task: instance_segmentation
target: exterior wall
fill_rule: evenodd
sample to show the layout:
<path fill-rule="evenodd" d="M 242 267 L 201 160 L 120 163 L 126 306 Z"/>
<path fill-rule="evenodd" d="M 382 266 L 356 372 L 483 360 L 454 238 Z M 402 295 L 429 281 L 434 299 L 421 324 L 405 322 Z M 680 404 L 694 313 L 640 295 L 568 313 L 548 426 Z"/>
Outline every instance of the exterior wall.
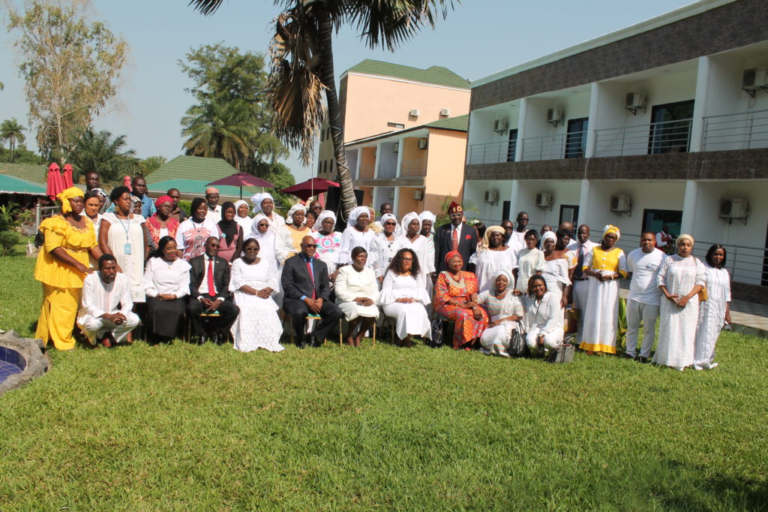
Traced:
<path fill-rule="evenodd" d="M 467 133 L 447 130 L 437 130 L 431 129 L 428 144 L 428 156 L 427 173 L 425 179 L 425 198 L 423 208 L 434 213 L 439 212 L 446 196 L 452 196 L 461 200 L 463 192 L 464 178 L 464 167 L 466 147 Z"/>
<path fill-rule="evenodd" d="M 345 78 L 347 83 L 346 90 L 344 125 L 344 133 L 345 143 L 365 137 L 396 130 L 387 126 L 387 122 L 402 123 L 405 129 L 411 128 L 441 119 L 440 110 L 444 108 L 450 109 L 452 118 L 469 113 L 470 89 L 464 90 L 435 85 L 413 83 L 391 78 L 366 76 L 350 73 Z M 417 109 L 421 112 L 417 118 L 409 115 L 410 109 Z"/>
<path fill-rule="evenodd" d="M 399 201 L 395 214 L 400 222 L 405 214 L 412 212 L 420 213 L 425 209 L 423 200 L 414 199 L 414 192 L 419 190 L 424 191 L 420 188 L 406 187 L 399 187 Z"/>
<path fill-rule="evenodd" d="M 478 210 L 478 214 L 467 214 L 468 217 L 477 219 L 483 222 L 488 226 L 499 225 L 503 219 L 502 217 L 504 201 L 511 201 L 513 188 L 511 180 L 502 180 L 490 182 L 482 181 L 466 181 L 463 196 L 465 202 L 470 202 L 476 206 Z M 498 191 L 499 195 L 499 201 L 495 204 L 485 203 L 485 191 Z M 509 215 L 514 215 L 514 211 Z"/>
<path fill-rule="evenodd" d="M 360 172 L 359 179 L 369 178 L 373 178 L 377 159 L 377 147 L 364 147 L 361 152 L 362 153 L 360 165 Z"/>
<path fill-rule="evenodd" d="M 406 137 L 400 142 L 401 164 L 402 162 L 401 169 L 398 170 L 398 176 L 407 176 L 409 173 L 406 167 L 410 167 L 410 168 L 422 166 L 426 170 L 426 163 L 428 160 L 428 153 L 431 148 L 427 150 L 422 150 L 418 148 L 418 144 L 421 137 Z"/>
<path fill-rule="evenodd" d="M 529 215 L 529 227 L 533 229 L 540 229 L 542 225 L 549 224 L 556 229 L 559 224 L 560 210 L 561 205 L 579 205 L 580 201 L 581 187 L 581 181 L 548 181 L 527 180 L 518 182 L 518 190 L 516 199 L 512 202 L 510 213 L 511 221 L 515 219 L 519 211 L 526 211 Z M 535 205 L 537 193 L 550 193 L 553 197 L 553 205 L 551 209 L 543 209 Z"/>

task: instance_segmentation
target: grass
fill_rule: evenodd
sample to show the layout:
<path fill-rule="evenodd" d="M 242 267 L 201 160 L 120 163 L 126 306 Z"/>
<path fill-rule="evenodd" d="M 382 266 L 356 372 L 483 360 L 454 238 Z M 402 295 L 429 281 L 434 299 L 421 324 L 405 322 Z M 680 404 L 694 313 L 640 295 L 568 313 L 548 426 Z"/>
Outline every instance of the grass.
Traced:
<path fill-rule="evenodd" d="M 0 422 L 6 430 L 0 438 L 0 510 L 374 510 L 765 510 L 768 505 L 768 436 L 764 425 L 768 401 L 763 339 L 725 332 L 718 348 L 719 369 L 708 372 L 675 372 L 612 357 L 587 357 L 579 353 L 573 365 L 551 365 L 539 360 L 507 360 L 445 349 L 397 349 L 386 344 L 358 349 L 334 347 L 300 351 L 291 346 L 284 353 L 238 353 L 228 346 L 193 346 L 183 343 L 153 348 L 143 343 L 111 350 L 52 351 L 53 370 L 30 385 L 0 397 Z M 37 313 L 39 286 L 30 278 L 34 260 L 14 257 L 1 259 L 0 276 L 7 289 L 0 299 L 0 328 L 14 327 L 27 335 Z"/>

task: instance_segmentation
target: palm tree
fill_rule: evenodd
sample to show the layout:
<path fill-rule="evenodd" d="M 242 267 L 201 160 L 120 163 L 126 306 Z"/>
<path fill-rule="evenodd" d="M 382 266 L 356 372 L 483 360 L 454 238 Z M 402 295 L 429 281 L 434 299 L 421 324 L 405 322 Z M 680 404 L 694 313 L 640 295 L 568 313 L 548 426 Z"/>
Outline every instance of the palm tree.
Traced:
<path fill-rule="evenodd" d="M 13 163 L 15 159 L 15 153 L 16 143 L 24 143 L 26 138 L 23 133 L 24 127 L 14 118 L 11 119 L 3 121 L 0 125 L 0 139 L 7 140 L 9 141 L 9 145 L 11 152 L 11 162 Z"/>
<path fill-rule="evenodd" d="M 392 51 L 401 43 L 412 37 L 425 25 L 434 27 L 438 9 L 446 17 L 448 7 L 453 7 L 453 0 L 273 0 L 275 4 L 286 9 L 275 19 L 275 33 L 270 44 L 270 97 L 273 105 L 275 129 L 288 146 L 299 150 L 303 164 L 308 164 L 313 153 L 314 140 L 322 124 L 325 115 L 322 103 L 322 93 L 325 92 L 327 111 L 339 176 L 345 219 L 356 205 L 350 172 L 346 162 L 343 145 L 343 130 L 335 81 L 332 35 L 344 24 L 354 25 L 370 48 L 383 47 Z M 204 15 L 213 14 L 224 0 L 191 0 L 191 4 Z"/>
<path fill-rule="evenodd" d="M 138 167 L 135 150 L 124 150 L 127 143 L 125 134 L 113 138 L 112 133 L 106 130 L 95 132 L 90 128 L 81 132 L 73 150 L 69 156 L 69 160 L 73 165 L 78 174 L 85 174 L 92 171 L 98 172 L 104 181 L 116 180 L 121 174 L 132 174 Z"/>
<path fill-rule="evenodd" d="M 183 126 L 182 135 L 188 138 L 183 146 L 188 155 L 218 158 L 222 158 L 231 164 L 239 171 L 242 165 L 247 162 L 253 153 L 252 141 L 256 138 L 256 132 L 250 109 L 240 99 L 226 104 L 221 104 L 213 100 L 190 108 L 182 121 Z"/>

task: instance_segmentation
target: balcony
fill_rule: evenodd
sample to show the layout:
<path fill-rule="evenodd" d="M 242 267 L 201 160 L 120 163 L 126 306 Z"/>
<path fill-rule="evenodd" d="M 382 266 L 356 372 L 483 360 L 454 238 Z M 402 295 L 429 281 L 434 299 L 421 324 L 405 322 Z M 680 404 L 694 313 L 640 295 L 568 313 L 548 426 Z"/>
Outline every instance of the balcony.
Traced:
<path fill-rule="evenodd" d="M 682 119 L 628 127 L 601 129 L 595 131 L 595 157 L 609 157 L 632 156 L 652 154 L 689 152 L 692 119 Z"/>
<path fill-rule="evenodd" d="M 378 171 L 378 178 L 380 179 L 395 178 L 397 173 L 397 166 L 396 162 L 392 163 L 380 163 Z"/>
<path fill-rule="evenodd" d="M 427 159 L 416 159 L 414 160 L 406 160 L 402 162 L 401 172 L 401 176 L 407 177 L 412 176 L 425 176 L 427 168 Z"/>
<path fill-rule="evenodd" d="M 522 140 L 522 154 L 521 161 L 530 161 L 553 160 L 568 158 L 583 158 L 585 155 L 587 131 L 579 131 L 550 136 L 526 138 Z"/>
<path fill-rule="evenodd" d="M 511 141 L 504 141 L 471 145 L 470 148 L 468 163 L 471 165 L 480 164 L 488 164 L 514 161 L 517 143 L 516 139 Z"/>
<path fill-rule="evenodd" d="M 375 164 L 371 164 L 367 165 L 360 165 L 360 179 L 373 179 L 375 171 Z"/>
<path fill-rule="evenodd" d="M 703 133 L 703 151 L 720 151 L 768 148 L 768 110 L 756 111 L 705 117 Z"/>

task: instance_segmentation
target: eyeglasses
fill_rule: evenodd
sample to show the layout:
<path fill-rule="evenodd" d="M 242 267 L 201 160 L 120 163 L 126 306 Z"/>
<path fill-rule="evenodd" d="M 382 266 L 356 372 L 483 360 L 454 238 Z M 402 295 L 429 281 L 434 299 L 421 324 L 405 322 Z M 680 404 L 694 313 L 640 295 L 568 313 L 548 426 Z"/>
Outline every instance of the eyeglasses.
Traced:
<path fill-rule="evenodd" d="M 314 244 L 300 244 L 304 247 L 310 248 L 314 248 L 318 245 Z"/>
<path fill-rule="evenodd" d="M 402 258 L 402 261 L 405 262 L 411 262 L 414 260 L 411 258 Z"/>

